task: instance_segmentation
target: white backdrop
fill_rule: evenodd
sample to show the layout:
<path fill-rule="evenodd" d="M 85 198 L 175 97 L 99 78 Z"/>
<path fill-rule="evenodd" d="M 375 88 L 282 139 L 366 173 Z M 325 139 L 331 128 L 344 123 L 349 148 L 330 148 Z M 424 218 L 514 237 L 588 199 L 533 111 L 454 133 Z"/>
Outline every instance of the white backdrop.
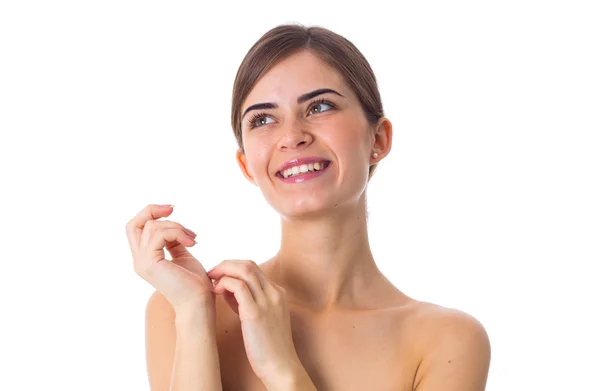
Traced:
<path fill-rule="evenodd" d="M 225 259 L 253 259 L 261 263 L 276 252 L 279 241 L 279 217 L 240 172 L 235 161 L 236 144 L 230 125 L 231 90 L 237 68 L 250 46 L 271 27 L 289 22 L 327 27 L 351 40 L 369 60 L 378 78 L 386 114 L 394 124 L 393 150 L 380 166 L 368 189 L 370 240 L 377 264 L 397 287 L 414 298 L 464 310 L 480 320 L 489 333 L 493 351 L 487 390 L 529 390 L 600 389 L 597 373 L 599 361 L 598 273 L 591 272 L 600 259 L 600 141 L 599 12 L 590 1 L 476 1 L 398 2 L 371 1 L 354 5 L 341 1 L 301 2 L 285 7 L 282 2 L 212 3 L 139 1 L 5 1 L 0 4 L 0 97 L 2 232 L 0 380 L 1 390 L 147 390 L 144 343 L 144 309 L 153 287 L 135 274 L 125 232 L 125 223 L 148 203 L 175 203 L 172 219 L 198 232 L 198 245 L 190 249 L 208 268 Z"/>

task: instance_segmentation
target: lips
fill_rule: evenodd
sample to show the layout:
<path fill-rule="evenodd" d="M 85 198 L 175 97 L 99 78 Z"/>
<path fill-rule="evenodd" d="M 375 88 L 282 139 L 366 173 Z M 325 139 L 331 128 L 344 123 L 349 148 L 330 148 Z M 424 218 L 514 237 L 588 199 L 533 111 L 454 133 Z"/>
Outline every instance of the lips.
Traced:
<path fill-rule="evenodd" d="M 320 170 L 316 171 L 307 171 L 306 173 L 300 174 L 300 176 L 304 175 L 305 176 L 310 174 L 319 173 L 319 174 L 326 170 L 330 165 L 332 161 L 325 160 L 321 162 L 322 166 Z M 298 176 L 299 175 L 293 176 L 291 176 L 287 178 L 284 177 L 283 172 L 286 170 L 283 170 L 276 173 L 276 176 L 280 178 L 285 179 L 297 178 Z"/>
<path fill-rule="evenodd" d="M 322 166 L 322 168 L 316 171 L 308 171 L 304 173 L 301 173 L 297 175 L 291 175 L 286 178 L 280 173 L 277 174 L 278 179 L 285 183 L 290 184 L 297 184 L 304 183 L 308 181 L 311 181 L 319 177 L 326 175 L 332 163 L 329 161 Z M 288 168 L 287 172 L 291 171 Z"/>
<path fill-rule="evenodd" d="M 283 164 L 279 169 L 276 174 L 280 176 L 282 172 L 291 167 L 298 166 L 304 164 L 314 163 L 317 162 L 329 164 L 330 162 L 329 160 L 323 157 L 315 156 L 311 156 L 307 157 L 300 157 L 292 159 Z"/>

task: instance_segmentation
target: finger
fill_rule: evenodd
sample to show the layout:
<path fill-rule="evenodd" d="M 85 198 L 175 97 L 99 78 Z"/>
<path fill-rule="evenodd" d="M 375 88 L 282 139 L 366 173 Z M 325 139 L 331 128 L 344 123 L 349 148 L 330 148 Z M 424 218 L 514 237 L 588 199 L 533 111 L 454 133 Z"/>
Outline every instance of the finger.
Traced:
<path fill-rule="evenodd" d="M 224 298 L 229 307 L 239 316 L 239 304 L 235 298 L 234 294 L 233 293 L 226 290 L 225 290 L 222 295 Z"/>
<path fill-rule="evenodd" d="M 194 242 L 182 230 L 176 229 L 168 229 L 157 232 L 149 248 L 143 248 L 147 253 L 140 255 L 134 265 L 135 271 L 158 290 L 162 292 L 172 304 L 176 304 L 178 300 L 183 298 L 189 294 L 183 286 L 181 281 L 188 280 L 193 273 L 180 266 L 169 261 L 164 258 L 164 253 L 161 246 L 165 241 L 172 242 L 179 240 L 183 241 L 187 240 L 192 242 L 187 246 L 193 246 Z"/>
<path fill-rule="evenodd" d="M 185 227 L 179 223 L 174 222 L 176 221 L 164 220 L 156 220 L 157 228 L 180 228 L 186 232 L 184 233 L 186 233 L 194 239 L 198 236 L 195 232 L 190 229 Z"/>
<path fill-rule="evenodd" d="M 197 235 L 192 231 L 186 228 L 182 225 L 178 223 L 166 220 L 150 220 L 145 223 L 140 239 L 139 246 L 142 247 L 147 247 L 151 237 L 154 235 L 157 230 L 168 228 L 177 228 L 181 229 L 189 235 L 190 237 L 195 238 Z"/>
<path fill-rule="evenodd" d="M 266 296 L 257 272 L 261 272 L 259 267 L 253 261 L 233 260 L 225 260 L 214 268 L 207 274 L 209 278 L 217 280 L 221 279 L 225 276 L 229 276 L 244 281 L 248 287 L 253 297 L 257 304 L 265 304 Z"/>
<path fill-rule="evenodd" d="M 171 256 L 171 259 L 175 261 L 187 258 L 194 258 L 194 257 L 185 246 L 178 242 L 168 242 L 165 247 Z"/>
<path fill-rule="evenodd" d="M 170 222 L 168 222 L 172 224 L 166 224 L 161 227 L 168 228 L 179 228 L 183 230 L 187 235 L 193 238 L 197 237 L 197 234 L 185 227 L 178 223 Z M 163 221 L 158 221 L 158 223 L 162 224 L 167 222 Z"/>
<path fill-rule="evenodd" d="M 206 273 L 205 269 L 189 251 L 186 247 L 192 245 L 188 240 L 178 241 L 164 240 L 164 246 L 170 254 L 172 259 L 171 262 L 177 264 L 195 274 L 203 277 Z M 167 229 L 171 229 L 182 230 L 185 234 L 189 236 L 195 244 L 193 237 L 197 235 L 192 231 L 184 227 L 178 223 L 166 220 L 164 221 L 150 220 L 145 225 L 142 233 L 141 242 L 141 247 L 148 248 L 153 237 L 159 234 L 158 232 Z M 164 257 L 164 251 L 160 250 L 152 254 L 153 259 Z M 194 235 L 188 235 L 189 231 Z"/>
<path fill-rule="evenodd" d="M 178 242 L 182 245 L 188 247 L 194 246 L 196 244 L 195 240 L 190 237 L 182 230 L 178 228 L 168 228 L 166 229 L 162 229 L 156 230 L 150 239 L 148 244 L 145 248 L 146 255 L 142 258 L 148 259 L 152 262 L 157 262 L 164 257 L 164 247 L 170 245 L 175 245 L 171 242 Z"/>
<path fill-rule="evenodd" d="M 148 246 L 152 236 L 155 235 L 156 231 L 168 228 L 181 229 L 193 239 L 197 236 L 194 232 L 184 227 L 178 223 L 166 220 L 151 220 L 146 223 L 141 236 L 140 246 Z M 172 259 L 183 257 L 193 257 L 187 249 L 186 247 L 177 242 L 168 242 L 165 246 L 171 255 Z"/>
<path fill-rule="evenodd" d="M 216 279 L 220 278 L 221 273 L 218 272 L 214 273 L 223 263 L 228 262 L 241 263 L 245 263 L 247 267 L 254 271 L 254 274 L 258 280 L 262 289 L 263 295 L 271 299 L 272 301 L 277 299 L 280 292 L 275 286 L 276 284 L 269 279 L 263 271 L 254 261 L 248 260 L 227 260 L 229 261 L 224 261 L 211 270 L 208 274 L 209 278 Z M 236 276 L 232 274 L 230 275 L 236 277 Z M 213 272 L 215 275 L 213 278 Z"/>
<path fill-rule="evenodd" d="M 268 278 L 262 269 L 255 263 L 251 261 L 254 264 L 255 274 L 260 282 L 264 295 L 272 300 L 276 299 L 280 293 L 278 289 L 276 288 L 276 284 Z"/>
<path fill-rule="evenodd" d="M 222 294 L 226 291 L 233 293 L 238 305 L 237 313 L 242 312 L 247 316 L 254 319 L 259 313 L 258 307 L 248 287 L 245 282 L 239 279 L 227 276 L 223 276 L 213 290 L 214 294 Z M 242 311 L 238 310 L 241 306 Z M 227 304 L 230 304 L 229 299 Z"/>
<path fill-rule="evenodd" d="M 150 204 L 143 209 L 133 218 L 126 224 L 126 231 L 129 244 L 132 250 L 140 248 L 140 240 L 144 226 L 148 221 L 153 220 L 170 215 L 174 209 L 170 206 L 163 206 L 155 204 Z"/>
<path fill-rule="evenodd" d="M 171 262 L 181 266 L 182 267 L 199 276 L 206 277 L 206 271 L 202 264 L 192 255 L 189 252 L 186 247 L 178 243 L 174 247 L 170 249 L 167 247 L 168 250 L 171 254 L 172 258 Z M 173 250 L 178 249 L 180 250 Z"/>
<path fill-rule="evenodd" d="M 157 220 L 157 222 L 161 227 L 168 228 L 180 228 L 184 230 L 189 235 L 194 238 L 198 235 L 190 229 L 187 228 L 181 224 L 173 221 L 167 220 Z"/>
<path fill-rule="evenodd" d="M 260 282 L 264 293 L 268 298 L 275 299 L 280 293 L 279 289 L 277 289 L 279 286 L 268 278 L 264 272 L 259 266 L 254 263 L 256 271 L 256 275 Z"/>

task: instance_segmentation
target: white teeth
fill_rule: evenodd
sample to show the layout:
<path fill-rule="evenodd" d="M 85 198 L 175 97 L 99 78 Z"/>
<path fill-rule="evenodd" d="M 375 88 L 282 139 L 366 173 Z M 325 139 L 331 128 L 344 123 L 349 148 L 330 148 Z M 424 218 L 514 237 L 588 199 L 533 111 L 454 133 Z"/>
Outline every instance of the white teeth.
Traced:
<path fill-rule="evenodd" d="M 282 172 L 282 176 L 285 178 L 292 176 L 298 175 L 309 172 L 318 171 L 324 168 L 324 164 L 322 165 L 319 161 L 314 163 L 304 164 L 297 166 L 292 167 L 287 169 Z"/>

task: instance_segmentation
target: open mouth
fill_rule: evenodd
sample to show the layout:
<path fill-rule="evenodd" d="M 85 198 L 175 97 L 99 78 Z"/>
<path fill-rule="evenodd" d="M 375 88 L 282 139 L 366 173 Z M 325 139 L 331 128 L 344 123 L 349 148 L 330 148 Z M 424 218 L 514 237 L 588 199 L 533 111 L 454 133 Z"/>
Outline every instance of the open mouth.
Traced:
<path fill-rule="evenodd" d="M 278 171 L 276 175 L 277 176 L 283 179 L 293 178 L 295 177 L 313 173 L 317 173 L 324 170 L 328 168 L 331 163 L 331 161 L 326 160 L 324 161 L 300 165 L 289 168 L 283 171 Z"/>

